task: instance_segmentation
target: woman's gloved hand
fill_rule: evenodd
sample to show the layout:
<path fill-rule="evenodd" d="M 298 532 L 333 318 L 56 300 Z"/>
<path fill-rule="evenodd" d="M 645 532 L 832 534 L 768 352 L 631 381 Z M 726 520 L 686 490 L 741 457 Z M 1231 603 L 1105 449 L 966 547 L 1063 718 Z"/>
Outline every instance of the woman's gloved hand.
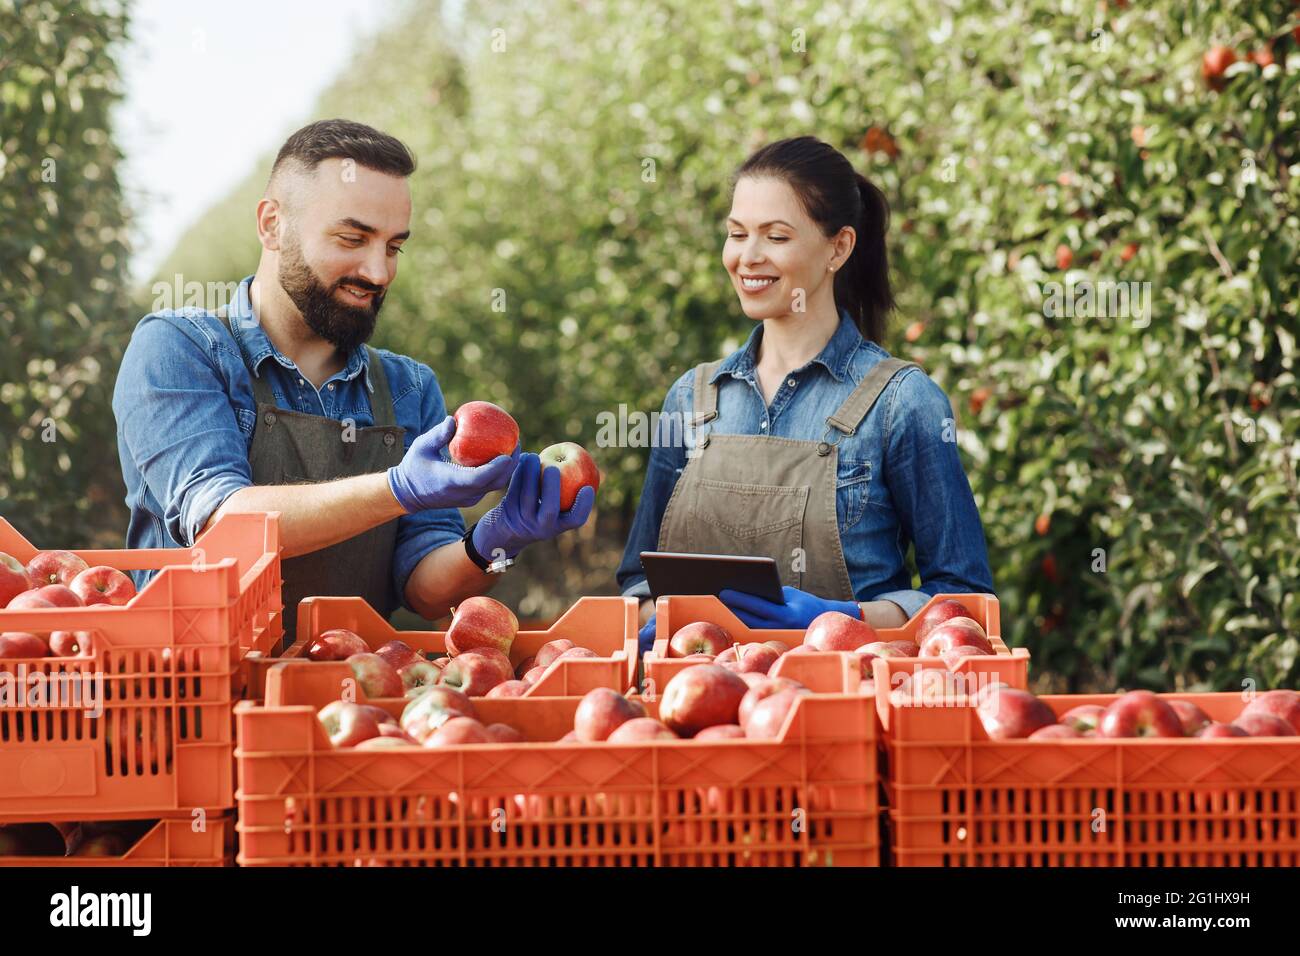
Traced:
<path fill-rule="evenodd" d="M 570 510 L 564 513 L 560 509 L 560 493 L 561 477 L 558 469 L 552 467 L 542 468 L 539 456 L 533 453 L 524 453 L 520 457 L 503 500 L 478 521 L 472 536 L 474 548 L 491 562 L 504 557 L 513 559 L 527 544 L 555 537 L 561 533 L 583 526 L 594 508 L 595 489 L 587 485 L 580 489 Z"/>
<path fill-rule="evenodd" d="M 643 625 L 638 634 L 640 654 L 644 654 L 653 649 L 653 646 L 656 634 L 656 618 L 653 614 L 644 626 Z"/>
<path fill-rule="evenodd" d="M 462 466 L 447 460 L 443 453 L 455 433 L 455 419 L 448 415 L 441 423 L 415 439 L 399 464 L 390 468 L 387 474 L 390 488 L 397 501 L 408 514 L 428 509 L 472 507 L 488 492 L 506 487 L 520 457 L 519 445 L 511 456 L 502 455 L 479 467 Z"/>
<path fill-rule="evenodd" d="M 806 629 L 813 619 L 827 611 L 839 611 L 857 619 L 862 620 L 861 610 L 857 602 L 828 600 L 795 588 L 787 586 L 782 588 L 785 604 L 777 604 L 760 597 L 728 589 L 724 589 L 719 595 L 720 600 L 749 628 L 797 630 Z"/>

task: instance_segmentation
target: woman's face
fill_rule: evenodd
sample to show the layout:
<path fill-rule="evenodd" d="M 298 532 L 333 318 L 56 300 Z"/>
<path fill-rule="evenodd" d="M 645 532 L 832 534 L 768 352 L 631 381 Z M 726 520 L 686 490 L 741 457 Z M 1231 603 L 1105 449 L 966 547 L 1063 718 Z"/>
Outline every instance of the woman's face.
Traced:
<path fill-rule="evenodd" d="M 804 210 L 793 189 L 783 180 L 766 177 L 742 177 L 735 186 L 722 258 L 747 317 L 758 320 L 819 311 L 829 304 L 833 311 L 833 269 L 838 269 L 852 250 L 854 232 L 846 226 L 837 237 L 828 239 Z"/>

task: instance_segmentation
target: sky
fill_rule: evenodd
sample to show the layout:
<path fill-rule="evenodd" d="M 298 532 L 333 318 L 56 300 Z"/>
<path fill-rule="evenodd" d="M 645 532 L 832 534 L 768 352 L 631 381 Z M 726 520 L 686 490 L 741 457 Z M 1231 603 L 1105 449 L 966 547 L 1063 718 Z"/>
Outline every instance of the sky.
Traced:
<path fill-rule="evenodd" d="M 123 183 L 135 217 L 133 279 L 145 282 L 189 225 L 247 174 L 261 154 L 279 147 L 287 135 L 310 119 L 313 102 L 347 62 L 356 45 L 390 19 L 398 4 L 377 0 L 133 0 L 132 40 L 119 56 L 126 94 L 114 118 L 118 140 L 124 151 Z"/>

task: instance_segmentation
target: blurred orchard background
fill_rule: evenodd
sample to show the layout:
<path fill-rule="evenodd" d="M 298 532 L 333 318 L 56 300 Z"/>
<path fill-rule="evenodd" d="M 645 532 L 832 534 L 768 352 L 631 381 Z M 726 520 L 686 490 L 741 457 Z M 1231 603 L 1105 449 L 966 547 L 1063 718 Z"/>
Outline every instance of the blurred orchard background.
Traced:
<path fill-rule="evenodd" d="M 531 450 L 567 438 L 589 445 L 605 473 L 596 517 L 581 534 L 530 551 L 497 592 L 527 618 L 556 615 L 580 594 L 617 593 L 613 575 L 641 486 L 648 449 L 595 447 L 600 412 L 657 412 L 668 384 L 686 368 L 736 348 L 750 331 L 719 262 L 732 171 L 757 144 L 811 132 L 841 149 L 889 195 L 900 308 L 883 346 L 920 363 L 949 394 L 958 417 L 960 449 L 982 514 L 1007 643 L 1029 647 L 1039 690 L 1237 688 L 1243 679 L 1296 686 L 1300 645 L 1300 435 L 1295 368 L 1300 320 L 1300 7 L 1287 0 L 739 0 L 480 0 L 464 3 L 407 0 L 341 59 L 311 107 L 268 133 L 273 144 L 310 119 L 347 116 L 400 136 L 417 153 L 414 230 L 373 342 L 430 363 L 451 405 L 486 398 L 515 412 Z M 202 117 L 212 134 L 191 150 L 229 150 L 248 173 L 163 249 L 132 249 L 132 223 L 145 213 L 122 190 L 121 78 L 133 55 L 133 3 L 0 0 L 0 513 L 42 547 L 122 546 L 127 520 L 109 401 L 121 353 L 136 322 L 178 283 L 231 283 L 254 271 L 259 251 L 252 216 L 275 150 L 242 155 L 238 132 L 260 124 L 256 103 Z M 1050 283 L 1149 282 L 1146 315 L 1060 314 L 1046 305 Z M 221 62 L 197 49 L 175 83 L 220 82 Z M 1220 45 L 1236 56 L 1221 77 L 1203 77 L 1205 55 Z M 214 4 L 173 4 L 171 16 L 201 25 Z M 158 265 L 132 273 L 142 254 Z"/>

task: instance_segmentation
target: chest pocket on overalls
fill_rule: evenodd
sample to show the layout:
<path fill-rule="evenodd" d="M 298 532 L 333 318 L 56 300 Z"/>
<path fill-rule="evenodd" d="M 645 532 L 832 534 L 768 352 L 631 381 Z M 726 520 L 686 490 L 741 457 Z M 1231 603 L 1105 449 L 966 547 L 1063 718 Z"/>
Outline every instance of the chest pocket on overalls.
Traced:
<path fill-rule="evenodd" d="M 854 459 L 841 457 L 838 461 L 836 490 L 838 523 L 841 532 L 848 530 L 860 521 L 867 506 L 872 475 L 872 466 L 869 460 Z"/>
<path fill-rule="evenodd" d="M 810 490 L 807 486 L 786 487 L 731 482 L 714 479 L 700 479 L 689 507 L 690 519 L 685 527 L 689 550 L 696 553 L 715 553 L 771 555 L 782 565 L 785 557 L 803 545 L 802 529 Z"/>

